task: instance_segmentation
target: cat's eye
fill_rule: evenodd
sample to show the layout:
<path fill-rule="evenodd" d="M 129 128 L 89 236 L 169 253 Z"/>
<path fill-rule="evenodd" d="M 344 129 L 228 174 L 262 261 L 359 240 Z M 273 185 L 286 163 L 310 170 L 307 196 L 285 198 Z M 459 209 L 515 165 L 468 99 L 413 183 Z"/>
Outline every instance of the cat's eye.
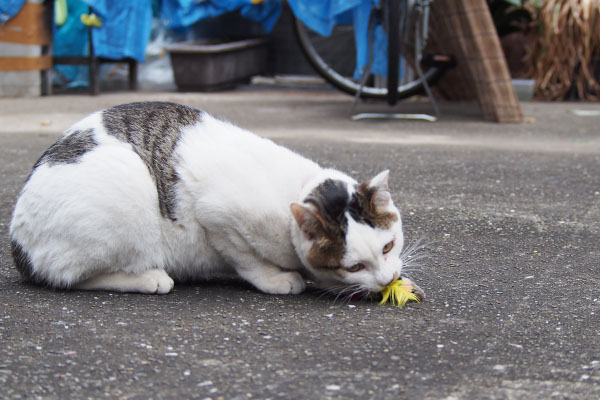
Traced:
<path fill-rule="evenodd" d="M 365 265 L 361 263 L 358 263 L 354 265 L 348 268 L 347 267 L 347 271 L 352 272 L 352 273 L 357 272 L 365 268 Z"/>
<path fill-rule="evenodd" d="M 394 245 L 394 241 L 392 240 L 383 247 L 383 254 L 385 254 L 392 250 L 392 249 Z"/>

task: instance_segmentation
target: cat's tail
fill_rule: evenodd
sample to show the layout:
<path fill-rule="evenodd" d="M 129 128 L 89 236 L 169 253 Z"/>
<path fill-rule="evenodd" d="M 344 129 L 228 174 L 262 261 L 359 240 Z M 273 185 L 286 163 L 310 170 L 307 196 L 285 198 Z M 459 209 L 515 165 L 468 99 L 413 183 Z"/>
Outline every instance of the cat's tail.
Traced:
<path fill-rule="evenodd" d="M 34 273 L 34 268 L 32 264 L 29 256 L 20 243 L 13 238 L 11 241 L 11 251 L 12 255 L 16 268 L 21 274 L 25 281 L 36 284 L 47 285 L 45 281 Z"/>

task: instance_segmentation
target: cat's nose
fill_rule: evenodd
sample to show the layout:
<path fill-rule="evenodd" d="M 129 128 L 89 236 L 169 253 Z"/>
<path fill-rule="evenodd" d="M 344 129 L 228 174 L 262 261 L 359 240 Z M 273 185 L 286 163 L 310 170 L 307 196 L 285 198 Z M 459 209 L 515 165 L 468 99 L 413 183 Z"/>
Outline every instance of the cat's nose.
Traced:
<path fill-rule="evenodd" d="M 395 272 L 391 280 L 388 282 L 384 284 L 381 284 L 382 287 L 388 286 L 389 285 L 396 280 L 397 280 L 399 275 L 398 272 Z"/>

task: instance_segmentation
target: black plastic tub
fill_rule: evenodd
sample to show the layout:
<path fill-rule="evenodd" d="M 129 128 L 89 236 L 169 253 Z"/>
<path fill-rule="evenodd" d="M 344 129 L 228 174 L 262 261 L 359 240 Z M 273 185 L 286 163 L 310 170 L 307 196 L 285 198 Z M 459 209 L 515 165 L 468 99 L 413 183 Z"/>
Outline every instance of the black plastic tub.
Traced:
<path fill-rule="evenodd" d="M 252 76 L 264 73 L 267 65 L 268 47 L 268 39 L 264 38 L 247 39 L 215 43 L 207 42 L 187 42 L 170 45 L 166 47 L 170 55 L 176 85 L 179 91 L 212 91 L 231 88 L 240 83 L 247 82 Z"/>

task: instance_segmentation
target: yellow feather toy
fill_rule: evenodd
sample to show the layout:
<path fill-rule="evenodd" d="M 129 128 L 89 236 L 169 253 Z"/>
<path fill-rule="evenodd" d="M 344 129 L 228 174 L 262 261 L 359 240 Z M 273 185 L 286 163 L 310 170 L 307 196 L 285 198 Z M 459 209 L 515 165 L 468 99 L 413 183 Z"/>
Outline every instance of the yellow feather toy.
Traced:
<path fill-rule="evenodd" d="M 410 282 L 406 282 L 402 280 L 398 280 L 396 275 L 395 277 L 396 278 L 381 291 L 382 298 L 379 304 L 384 304 L 388 302 L 388 301 L 395 305 L 399 307 L 403 307 L 408 301 L 415 301 L 419 303 L 421 299 L 413 292 L 414 288 Z"/>

